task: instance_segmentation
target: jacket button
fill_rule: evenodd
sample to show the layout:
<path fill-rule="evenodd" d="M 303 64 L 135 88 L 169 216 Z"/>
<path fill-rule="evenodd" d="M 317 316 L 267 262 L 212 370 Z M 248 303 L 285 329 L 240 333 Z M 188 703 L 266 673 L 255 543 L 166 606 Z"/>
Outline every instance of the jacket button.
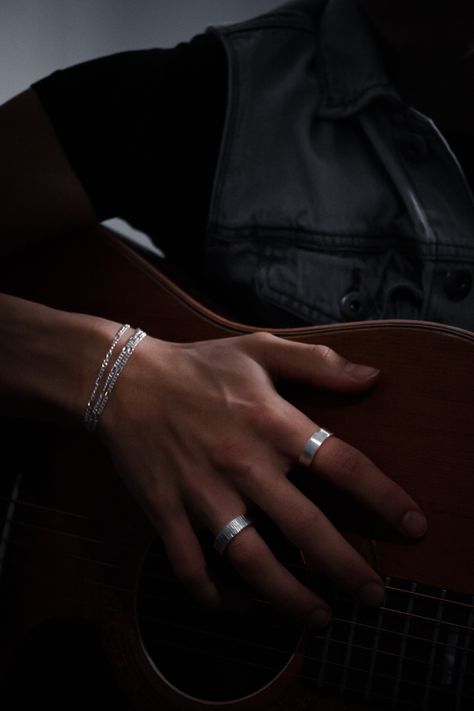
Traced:
<path fill-rule="evenodd" d="M 366 316 L 367 311 L 365 298 L 359 291 L 351 291 L 342 297 L 340 303 L 341 313 L 345 320 L 352 321 L 363 320 Z"/>
<path fill-rule="evenodd" d="M 472 286 L 472 278 L 471 273 L 467 270 L 455 270 L 445 273 L 444 289 L 448 298 L 453 301 L 459 301 L 465 298 L 471 290 Z"/>

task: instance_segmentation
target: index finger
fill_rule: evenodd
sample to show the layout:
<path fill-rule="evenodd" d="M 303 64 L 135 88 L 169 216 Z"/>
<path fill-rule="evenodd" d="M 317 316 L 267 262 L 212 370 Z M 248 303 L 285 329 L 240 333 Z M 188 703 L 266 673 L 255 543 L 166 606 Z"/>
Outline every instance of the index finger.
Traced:
<path fill-rule="evenodd" d="M 318 388 L 342 391 L 361 390 L 374 384 L 379 374 L 379 370 L 369 365 L 356 363 L 348 360 L 330 347 L 324 345 L 303 343 L 286 339 L 267 333 L 261 332 L 254 335 L 255 350 L 257 358 L 274 380 L 287 380 L 307 382 Z"/>

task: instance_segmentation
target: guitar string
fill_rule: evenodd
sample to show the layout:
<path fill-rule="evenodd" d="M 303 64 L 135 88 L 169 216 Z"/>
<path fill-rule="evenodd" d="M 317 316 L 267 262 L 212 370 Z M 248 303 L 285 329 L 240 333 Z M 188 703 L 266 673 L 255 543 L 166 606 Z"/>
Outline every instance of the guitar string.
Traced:
<path fill-rule="evenodd" d="M 413 597 L 424 598 L 433 601 L 433 600 L 441 602 L 455 605 L 458 607 L 465 607 L 470 609 L 474 608 L 474 603 L 467 603 L 459 601 L 449 600 L 438 596 L 432 595 L 425 593 L 421 593 L 417 591 L 406 590 L 395 586 L 386 585 L 385 588 L 387 590 L 391 590 L 397 592 L 405 593 Z"/>
<path fill-rule="evenodd" d="M 381 628 L 381 631 L 395 636 L 428 643 L 432 646 L 433 640 L 429 637 L 422 637 L 412 634 L 404 635 L 404 633 L 386 628 Z M 116 590 L 121 592 L 132 593 L 134 588 L 126 588 L 108 583 L 102 586 L 109 590 Z M 360 628 L 364 628 L 370 630 L 374 630 L 373 626 L 367 623 L 356 621 L 355 624 Z M 351 621 L 347 618 L 335 616 L 332 619 L 337 622 L 346 623 Z M 192 632 L 206 633 L 206 630 L 202 630 L 196 627 L 187 626 L 187 629 Z M 469 653 L 473 651 L 470 647 L 457 646 L 456 651 L 465 651 Z M 437 646 L 446 648 L 450 647 L 449 643 L 441 642 L 436 642 Z M 159 601 L 163 601 L 163 596 L 157 595 L 150 598 Z M 253 602 L 262 603 L 268 605 L 268 601 L 261 601 L 255 598 Z M 308 634 L 317 638 L 319 636 L 308 630 Z M 447 627 L 451 629 L 453 625 L 447 622 Z M 467 632 L 472 632 L 472 628 L 467 627 Z M 95 585 L 102 585 L 94 581 L 90 581 Z M 228 639 L 235 641 L 235 638 L 227 636 Z M 280 649 L 279 651 L 286 653 L 287 650 Z M 336 642 L 337 640 L 330 639 L 331 642 Z M 396 611 L 403 615 L 403 611 Z M 176 627 L 181 626 L 173 622 Z M 386 608 L 377 608 L 382 611 Z M 213 635 L 212 631 L 207 634 Z"/>
<path fill-rule="evenodd" d="M 429 637 L 424 637 L 414 634 L 406 634 L 397 630 L 391 630 L 381 626 L 380 631 L 397 637 L 401 637 L 417 641 L 426 642 L 432 645 L 434 641 Z M 374 630 L 375 626 L 367 622 L 362 622 L 358 620 L 353 622 L 352 618 L 340 617 L 335 615 L 330 619 L 335 622 L 348 623 L 370 630 Z M 469 652 L 474 651 L 471 647 L 466 647 L 456 646 L 456 650 Z M 376 609 L 376 612 L 383 611 L 394 612 L 392 609 L 382 606 Z M 268 601 L 254 598 L 254 602 L 266 605 L 269 605 Z M 450 629 L 455 626 L 460 627 L 459 625 L 455 625 L 446 621 L 441 621 Z M 440 647 L 450 647 L 449 643 L 439 642 L 435 644 Z M 436 619 L 423 618 L 438 625 L 441 622 Z M 471 626 L 461 627 L 469 633 L 474 630 Z M 307 629 L 307 635 L 319 637 L 317 634 Z M 403 611 L 394 611 L 405 617 L 408 615 Z M 320 638 L 324 638 L 323 634 Z"/>
<path fill-rule="evenodd" d="M 453 695 L 456 693 L 454 689 L 448 689 L 442 686 L 436 686 L 432 684 L 427 685 L 421 681 L 410 680 L 404 679 L 402 683 L 405 685 L 416 686 L 427 690 L 427 688 L 436 692 L 444 691 Z M 377 676 L 386 680 L 395 681 L 396 677 L 378 672 L 375 672 Z M 359 667 L 349 666 L 348 670 L 359 673 L 367 670 Z M 461 696 L 463 701 L 467 701 L 474 700 L 474 696 L 465 694 Z M 326 664 L 339 667 L 343 667 L 344 665 L 340 663 L 328 660 Z M 302 674 L 300 678 L 310 681 L 314 681 L 314 678 L 306 674 Z M 338 689 L 338 682 L 327 682 L 323 688 L 327 686 L 333 686 Z M 360 694 L 362 690 L 352 687 L 349 691 Z M 377 700 L 379 699 L 379 695 L 377 693 L 372 697 Z M 392 697 L 389 696 L 384 699 L 393 701 Z M 420 711 L 419 710 L 419 706 L 415 707 Z"/>
<path fill-rule="evenodd" d="M 452 711 L 460 711 L 462 693 L 465 686 L 464 674 L 468 666 L 468 655 L 464 655 L 461 662 L 459 673 L 459 677 L 456 684 L 457 697 L 456 700 L 456 709 Z M 472 624 L 474 623 L 474 608 L 469 615 L 469 623 Z M 472 642 L 472 633 L 468 633 L 466 636 L 466 642 L 471 645 Z"/>
<path fill-rule="evenodd" d="M 469 603 L 456 600 L 452 600 L 435 595 L 414 591 L 391 585 L 385 584 L 383 589 L 414 597 L 422 598 L 431 601 L 442 602 L 444 607 L 446 604 L 461 608 L 466 608 L 470 610 L 474 610 L 474 595 L 472 596 L 473 602 Z M 303 565 L 291 564 L 286 566 L 288 570 L 295 572 L 311 572 L 311 569 Z M 149 554 L 147 559 L 155 559 L 161 563 L 164 558 L 159 556 L 158 554 Z M 470 596 L 469 593 L 457 593 L 454 591 L 447 590 L 448 594 L 450 592 L 468 597 Z M 394 576 L 385 576 L 385 580 L 391 580 Z M 436 618 L 426 618 L 431 621 Z"/>
<path fill-rule="evenodd" d="M 168 623 L 170 627 L 177 628 L 207 636 L 217 637 L 226 640 L 236 641 L 240 644 L 257 647 L 288 654 L 289 650 L 281 649 L 268 645 L 256 644 L 241 638 L 236 638 L 213 631 L 212 632 L 207 628 L 198 628 L 197 627 L 174 622 Z M 440 648 L 450 646 L 439 641 L 434 643 L 432 639 L 402 633 L 384 628 L 379 630 L 396 636 L 415 640 L 430 644 L 430 647 L 434 645 Z M 326 639 L 327 635 L 323 634 L 317 634 L 308 630 L 305 632 L 310 640 L 318 639 L 322 641 Z M 143 616 L 143 621 L 152 621 L 159 624 L 164 618 L 148 615 Z M 331 630 L 329 630 L 329 643 L 346 646 L 344 640 L 331 639 Z M 472 655 L 474 648 L 457 646 L 456 652 L 466 652 Z M 373 651 L 372 647 L 354 643 L 349 646 L 368 651 Z M 376 652 L 391 656 L 398 657 L 398 654 L 387 650 L 381 649 Z M 373 630 L 372 626 L 365 623 L 355 622 L 355 625 Z M 304 658 L 310 661 L 319 661 L 317 657 L 311 657 L 306 650 Z M 346 618 L 340 618 L 335 616 L 332 621 L 339 621 L 345 623 L 352 621 Z M 420 659 L 405 656 L 406 660 L 420 664 Z M 440 663 L 436 663 L 435 667 L 441 667 Z M 470 671 L 468 676 L 474 676 Z"/>
<path fill-rule="evenodd" d="M 19 526 L 23 525 L 27 527 L 45 530 L 59 535 L 63 535 L 94 543 L 104 543 L 103 539 L 99 539 L 83 536 L 65 531 L 49 528 L 43 525 L 28 523 L 13 520 L 13 523 Z M 425 593 L 414 592 L 393 586 L 386 586 L 386 590 L 392 590 L 406 595 L 422 597 L 426 599 L 435 600 L 441 600 L 441 598 Z M 397 614 L 409 615 L 430 622 L 437 622 L 437 619 L 411 613 L 406 613 L 402 611 L 391 608 L 382 607 L 380 609 Z M 458 607 L 473 608 L 467 603 L 451 600 L 445 598 L 441 601 L 450 605 Z M 120 567 L 120 565 L 103 561 L 94 561 L 94 562 L 111 567 Z M 464 626 L 442 620 L 441 623 L 460 628 L 465 630 Z M 292 566 L 292 570 L 306 570 L 304 566 Z M 127 544 L 113 543 L 121 547 L 128 547 Z M 76 558 L 81 559 L 81 556 L 73 556 Z M 92 560 L 89 558 L 83 558 L 86 560 Z"/>
<path fill-rule="evenodd" d="M 403 664 L 406 662 L 425 665 L 429 664 L 428 662 L 419 658 L 403 655 Z M 388 656 L 399 659 L 400 654 L 379 648 L 375 652 L 376 655 L 381 655 Z M 355 643 L 351 643 L 349 648 L 364 651 L 372 652 L 374 648 Z M 474 651 L 471 647 L 457 647 L 455 652 L 465 652 L 471 655 Z M 330 639 L 329 642 L 333 645 L 347 646 L 345 642 L 341 640 Z M 428 642 L 431 646 L 446 647 L 446 644 L 438 642 L 432 642 L 429 640 L 423 639 L 424 642 Z M 305 659 L 314 662 L 319 662 L 320 658 L 305 654 Z M 444 668 L 443 662 L 436 662 L 432 665 L 434 669 L 439 668 L 440 670 Z M 469 671 L 464 674 L 474 679 L 474 672 Z M 325 636 L 321 635 L 314 635 L 319 640 L 325 640 Z M 348 666 L 349 669 L 356 670 L 361 668 Z M 406 635 L 408 639 L 412 640 L 414 636 Z"/>
<path fill-rule="evenodd" d="M 203 652 L 201 647 L 197 647 L 189 650 L 199 652 L 205 657 L 212 657 L 221 660 L 224 658 L 226 662 L 236 663 L 247 666 L 251 668 L 262 668 L 273 673 L 279 674 L 286 667 L 290 660 L 289 658 L 284 665 L 276 666 L 271 666 L 264 664 L 246 660 L 218 652 L 214 652 L 207 650 Z M 454 690 L 441 687 L 435 687 L 433 684 L 427 685 L 420 681 L 410 680 L 404 680 L 403 683 L 412 686 L 417 686 L 423 689 L 428 688 L 436 692 L 443 691 L 454 694 Z M 325 663 L 330 666 L 339 668 L 358 673 L 367 671 L 368 670 L 350 665 L 346 666 L 339 662 L 328 660 Z M 301 671 L 294 675 L 296 679 L 310 682 L 314 682 L 317 677 Z M 160 645 L 177 649 L 182 651 L 182 647 L 174 641 L 168 640 L 160 640 Z M 390 681 L 395 681 L 396 677 L 388 674 L 377 671 L 375 675 L 379 678 Z M 392 696 L 386 696 L 376 692 L 371 695 L 376 700 L 392 700 Z M 334 687 L 339 689 L 339 684 L 334 681 L 321 684 L 321 688 Z M 346 691 L 359 694 L 363 692 L 353 687 L 346 687 Z M 462 697 L 463 701 L 474 700 L 474 697 L 464 693 Z M 312 661 L 319 661 L 316 657 Z"/>
<path fill-rule="evenodd" d="M 207 650 L 204 654 L 205 657 L 216 657 L 220 659 L 224 656 L 225 661 L 247 665 L 252 668 L 262 666 L 273 673 L 278 673 L 289 663 L 289 658 L 284 665 L 272 666 L 257 664 L 253 662 L 230 656 L 226 651 L 225 656 L 220 652 L 210 652 Z M 454 690 L 441 687 L 435 687 L 432 683 L 428 686 L 421 681 L 403 679 L 402 684 L 414 685 L 422 689 L 428 689 L 438 691 L 442 690 L 454 696 Z M 327 659 L 326 665 L 334 667 L 338 667 L 343 670 L 352 671 L 357 673 L 366 672 L 366 669 L 349 664 L 344 664 Z M 317 679 L 317 675 L 312 676 L 307 673 L 300 672 L 296 675 L 297 679 L 313 682 Z M 377 670 L 376 674 L 377 678 L 391 681 L 395 681 L 396 677 Z M 319 657 L 311 657 L 305 652 L 304 657 L 304 662 L 320 662 Z M 182 652 L 182 648 L 177 643 L 166 640 L 159 643 L 177 648 Z M 332 686 L 341 691 L 340 684 L 335 682 L 329 683 L 325 682 L 321 688 L 325 688 Z M 361 694 L 361 690 L 346 685 L 345 690 L 349 692 Z M 372 693 L 371 698 L 378 700 L 382 700 L 382 695 L 379 693 Z M 470 700 L 474 698 L 464 694 L 462 700 Z M 405 657 L 405 660 L 418 662 L 420 661 Z M 435 663 L 434 668 L 442 668 L 442 665 Z M 392 700 L 391 696 L 384 696 L 384 700 Z M 351 649 L 355 647 L 360 648 L 360 645 L 352 644 Z M 426 668 L 425 672 L 429 666 L 425 662 L 421 662 Z M 464 678 L 467 676 L 474 676 L 470 673 L 465 673 Z M 369 648 L 365 648 L 369 651 L 374 651 Z M 398 657 L 398 655 L 392 653 L 393 656 Z M 291 652 L 292 655 L 296 652 Z"/>
<path fill-rule="evenodd" d="M 401 632 L 382 627 L 378 627 L 379 631 L 385 633 L 397 636 L 398 637 L 404 637 L 410 640 L 430 643 L 430 646 L 435 645 L 441 647 L 450 647 L 449 643 L 439 642 L 434 642 L 432 638 L 428 637 L 420 637 L 419 635 L 411 634 L 405 634 Z M 362 627 L 371 631 L 375 629 L 375 626 L 362 622 L 358 621 L 354 623 L 359 627 Z M 473 652 L 474 650 L 471 646 L 467 647 L 456 646 L 457 651 Z M 346 618 L 334 616 L 332 619 L 337 622 L 349 622 Z M 472 631 L 470 627 L 466 627 L 468 634 Z M 313 634 L 317 637 L 319 636 L 315 633 L 309 633 Z M 385 608 L 377 608 L 383 611 Z M 330 641 L 336 641 L 335 639 Z"/>
<path fill-rule="evenodd" d="M 425 616 L 407 612 L 402 610 L 397 610 L 389 607 L 381 606 L 377 609 L 395 614 L 402 614 L 405 618 L 408 617 L 429 622 L 434 624 L 436 626 L 440 625 L 444 625 L 452 629 L 454 628 L 464 630 L 471 630 L 472 628 L 468 626 L 436 618 L 427 617 Z"/>
<path fill-rule="evenodd" d="M 356 671 L 360 671 L 360 669 L 349 665 L 348 669 L 352 669 Z M 317 661 L 317 658 L 311 658 L 307 656 L 305 657 L 311 661 Z M 337 640 L 331 640 L 332 643 L 337 642 Z M 280 650 L 287 654 L 287 650 Z M 442 643 L 438 643 L 442 646 L 447 646 Z M 337 664 L 334 662 L 327 662 L 331 664 Z M 347 620 L 343 619 L 342 620 L 343 622 L 347 622 Z M 319 638 L 324 639 L 324 637 L 320 636 L 319 637 Z M 424 641 L 430 641 L 429 639 L 425 639 Z M 124 590 L 130 591 L 129 590 L 125 588 L 126 589 L 122 588 Z M 205 634 L 209 634 L 207 630 Z M 272 669 L 272 671 L 276 671 L 276 669 Z M 255 646 L 262 646 L 260 645 L 252 645 Z M 469 648 L 468 652 L 472 651 Z M 393 677 L 386 677 L 389 678 L 395 678 Z M 367 627 L 369 625 L 363 625 Z M 188 628 L 192 630 L 194 628 Z M 360 644 L 356 646 L 360 647 Z M 111 586 L 106 586 L 109 587 L 113 587 Z M 400 633 L 397 634 L 400 636 Z M 359 624 L 361 623 L 357 623 L 355 624 Z M 338 666 L 342 666 L 344 665 L 340 665 Z M 410 637 L 412 637 L 411 634 Z"/>
<path fill-rule="evenodd" d="M 88 519 L 88 516 L 83 514 L 78 514 L 74 512 L 68 511 L 45 505 L 25 499 L 16 499 L 13 497 L 6 496 L 4 495 L 0 495 L 0 500 L 6 503 L 7 505 L 13 502 L 17 505 L 22 505 L 28 507 L 44 510 L 48 512 L 57 513 L 63 514 L 67 516 L 77 518 Z"/>
<path fill-rule="evenodd" d="M 224 640 L 236 641 L 247 646 L 256 647 L 286 654 L 289 650 L 259 643 L 251 642 L 219 632 L 211 631 L 207 628 L 202 628 L 173 621 L 168 623 L 171 627 L 181 629 L 189 632 L 193 634 L 198 634 L 206 636 L 217 637 Z M 385 628 L 379 628 L 381 632 L 392 634 L 398 637 L 402 637 L 406 639 L 419 641 L 442 648 L 450 645 L 443 642 L 434 642 L 431 639 L 389 630 Z M 326 639 L 328 635 L 316 633 L 307 629 L 305 632 L 310 641 L 317 639 L 322 641 Z M 142 617 L 144 621 L 148 620 L 158 623 L 167 622 L 166 618 L 151 616 L 149 614 Z M 348 645 L 345 641 L 331 638 L 332 630 L 328 630 L 329 642 L 332 644 Z M 471 653 L 474 652 L 474 648 L 457 646 L 455 651 Z M 372 651 L 372 647 L 368 647 L 364 645 L 354 643 L 349 646 L 363 650 Z M 387 650 L 379 649 L 380 653 L 387 655 L 398 657 L 398 653 Z M 364 627 L 374 631 L 373 626 L 363 623 L 355 622 L 356 627 Z M 335 616 L 331 620 L 346 623 L 352 620 Z M 307 652 L 304 658 L 313 661 L 318 661 L 317 657 L 311 657 Z M 408 661 L 412 661 L 417 663 L 421 660 L 411 657 L 405 657 Z M 469 674 L 474 677 L 474 673 Z"/>
<path fill-rule="evenodd" d="M 40 504 L 22 499 L 16 499 L 15 504 L 27 507 L 40 509 L 46 512 L 58 513 L 75 518 L 79 518 L 90 521 L 90 517 L 84 514 L 80 514 Z M 436 599 L 441 601 L 459 605 L 466 605 L 466 603 L 455 601 L 449 601 L 442 598 L 436 598 L 428 594 L 415 591 L 407 591 L 401 588 L 387 586 L 386 589 L 391 589 L 402 592 L 407 592 L 411 595 L 422 597 L 428 597 L 431 599 Z M 83 536 L 58 529 L 49 529 L 52 531 L 63 533 L 66 535 L 76 536 L 92 542 L 103 543 L 103 539 L 88 537 Z M 12 497 L 0 495 L 0 501 L 4 501 L 7 505 L 13 501 Z M 307 566 L 294 564 L 291 567 L 296 570 L 308 570 Z M 133 531 L 137 530 L 124 524 L 121 531 L 126 531 L 128 527 Z M 117 543 L 113 545 L 125 547 L 129 547 L 130 544 L 121 543 Z"/>
<path fill-rule="evenodd" d="M 105 544 L 102 539 L 88 537 L 62 530 L 51 528 L 40 524 L 28 523 L 21 521 L 13 520 L 13 525 L 45 530 L 55 534 L 62 535 L 94 543 Z M 437 596 L 425 593 L 415 592 L 392 586 L 386 586 L 385 589 L 394 591 L 406 595 L 420 597 L 434 601 L 441 601 L 445 604 L 456 607 L 472 608 L 473 604 L 447 599 L 443 599 Z M 301 565 L 292 565 L 288 569 L 300 572 L 308 572 L 308 569 Z M 115 567 L 119 568 L 121 564 L 116 564 L 103 561 L 94 560 L 94 562 L 110 567 Z M 126 544 L 118 542 L 114 542 L 114 546 L 125 548 L 131 547 L 134 544 Z M 414 615 L 420 618 L 432 622 L 437 622 L 436 618 L 425 617 Z M 388 608 L 380 608 L 395 613 L 404 612 Z M 456 626 L 460 626 L 455 623 L 447 623 Z M 84 557 L 83 560 L 92 560 L 92 559 Z M 74 557 L 81 559 L 80 555 Z M 105 545 L 111 546 L 108 542 Z"/>
<path fill-rule="evenodd" d="M 70 537 L 89 542 L 103 543 L 102 539 L 95 539 L 64 531 L 57 529 L 52 529 L 46 526 L 39 524 L 27 523 L 14 520 L 12 523 L 17 526 L 23 526 L 30 529 L 46 530 L 55 534 Z M 397 614 L 409 615 L 413 617 L 438 624 L 446 624 L 452 627 L 456 627 L 462 629 L 470 629 L 456 623 L 443 620 L 439 621 L 435 618 L 428 617 L 411 613 L 407 613 L 403 611 L 385 607 L 380 607 L 380 609 Z M 460 606 L 470 608 L 473 606 L 466 603 L 460 603 L 456 601 L 445 600 L 443 601 L 455 606 Z M 114 566 L 120 568 L 120 564 L 107 563 L 100 561 L 93 561 L 110 567 Z M 412 595 L 411 591 L 406 591 L 401 588 L 396 588 L 397 592 L 401 592 L 407 595 Z M 427 595 L 428 598 L 437 600 L 441 599 Z M 302 566 L 296 568 L 303 571 L 307 570 Z M 113 544 L 124 548 L 126 544 Z M 84 557 L 84 560 L 89 561 L 90 558 Z M 77 558 L 81 556 L 74 555 Z"/>
<path fill-rule="evenodd" d="M 406 619 L 408 617 L 413 618 L 437 625 L 443 625 L 449 629 L 453 628 L 470 631 L 474 631 L 472 627 L 445 620 L 439 620 L 435 618 L 428 617 L 384 606 L 379 606 L 376 611 L 388 612 L 395 615 L 399 615 Z M 76 560 L 82 560 L 86 562 L 91 562 L 111 568 L 120 568 L 120 564 L 115 564 L 94 560 L 89 557 L 85 557 L 74 554 L 67 554 L 72 558 Z M 129 592 L 133 589 L 121 588 L 118 586 L 113 586 L 107 583 L 105 587 Z M 356 624 L 365 626 L 371 628 L 371 625 L 365 623 L 357 622 Z M 355 601 L 348 599 L 349 604 L 355 604 Z M 147 578 L 143 575 L 140 579 L 144 582 Z M 410 635 L 411 638 L 416 639 L 416 636 Z M 160 600 L 160 595 L 155 598 Z M 383 631 L 391 632 L 388 629 Z M 350 621 L 348 617 L 345 621 Z M 401 590 L 403 592 L 409 592 Z"/>
<path fill-rule="evenodd" d="M 422 682 L 418 682 L 404 679 L 402 684 L 410 686 L 416 686 L 422 689 L 429 689 L 430 694 L 433 692 L 438 693 L 443 692 L 452 697 L 456 695 L 456 690 L 440 686 L 428 685 Z M 387 696 L 378 690 L 372 692 L 369 698 L 377 702 L 383 702 L 390 701 L 393 705 L 393 696 Z M 364 692 L 362 689 L 347 685 L 345 691 L 349 697 L 351 695 L 360 699 Z M 404 698 L 400 705 L 397 705 L 396 709 L 403 709 L 412 708 L 416 711 L 420 711 L 420 704 L 413 705 Z M 340 685 L 334 681 L 323 683 L 322 689 L 328 689 L 333 688 L 340 691 Z M 474 701 L 474 696 L 463 693 L 461 693 L 461 702 L 470 701 Z M 386 681 L 392 681 L 396 678 L 394 676 L 377 673 L 378 678 L 382 678 Z M 299 678 L 309 682 L 314 682 L 314 678 L 303 673 Z M 360 673 L 360 671 L 366 671 L 359 668 L 352 667 L 348 670 Z M 327 664 L 334 666 L 342 666 L 328 660 Z"/>

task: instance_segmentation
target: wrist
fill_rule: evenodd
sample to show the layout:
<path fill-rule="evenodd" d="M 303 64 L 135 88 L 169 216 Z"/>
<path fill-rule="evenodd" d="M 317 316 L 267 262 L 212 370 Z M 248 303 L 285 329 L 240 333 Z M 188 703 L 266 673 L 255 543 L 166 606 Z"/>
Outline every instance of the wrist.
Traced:
<path fill-rule="evenodd" d="M 161 418 L 166 407 L 167 395 L 167 384 L 170 380 L 169 364 L 176 362 L 176 355 L 174 349 L 174 344 L 157 339 L 148 335 L 139 344 L 133 352 L 119 377 L 98 424 L 97 431 L 98 435 L 106 442 L 114 441 L 118 438 L 123 441 L 129 437 L 131 431 L 140 430 L 143 426 L 143 413 L 154 412 L 154 417 Z"/>
<path fill-rule="evenodd" d="M 123 324 L 115 335 L 102 361 L 85 411 L 84 422 L 86 428 L 90 433 L 94 432 L 116 384 L 135 349 L 147 335 L 141 328 L 131 329 L 130 324 Z M 121 347 L 120 340 L 125 337 L 125 341 Z"/>
<path fill-rule="evenodd" d="M 93 391 L 99 369 L 114 337 L 121 325 L 117 322 L 95 317 L 79 314 L 66 314 L 61 329 L 68 347 L 68 356 L 62 363 L 61 376 L 58 380 L 55 392 L 57 406 L 69 414 L 73 420 L 82 426 L 87 405 Z M 114 351 L 110 366 L 126 340 L 122 338 Z M 55 357 L 56 361 L 60 363 L 61 353 L 57 351 Z"/>
<path fill-rule="evenodd" d="M 118 326 L 116 322 L 88 315 L 65 312 L 14 297 L 0 295 L 0 334 L 3 346 L 0 353 L 0 391 L 7 402 L 13 415 L 30 416 L 61 421 L 65 418 L 78 424 L 82 419 L 101 360 Z"/>

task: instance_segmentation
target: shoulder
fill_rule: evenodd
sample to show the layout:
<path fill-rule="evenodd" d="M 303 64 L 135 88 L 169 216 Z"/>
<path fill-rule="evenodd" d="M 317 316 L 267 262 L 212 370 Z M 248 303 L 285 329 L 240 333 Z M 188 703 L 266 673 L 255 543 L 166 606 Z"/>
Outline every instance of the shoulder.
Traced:
<path fill-rule="evenodd" d="M 109 100 L 119 88 L 121 93 L 136 94 L 167 80 L 199 74 L 215 74 L 226 60 L 221 44 L 217 38 L 208 32 L 196 36 L 171 48 L 154 48 L 125 51 L 88 60 L 55 72 L 32 85 L 42 102 L 47 103 L 57 94 L 74 100 L 74 96 L 91 95 L 96 92 Z"/>

